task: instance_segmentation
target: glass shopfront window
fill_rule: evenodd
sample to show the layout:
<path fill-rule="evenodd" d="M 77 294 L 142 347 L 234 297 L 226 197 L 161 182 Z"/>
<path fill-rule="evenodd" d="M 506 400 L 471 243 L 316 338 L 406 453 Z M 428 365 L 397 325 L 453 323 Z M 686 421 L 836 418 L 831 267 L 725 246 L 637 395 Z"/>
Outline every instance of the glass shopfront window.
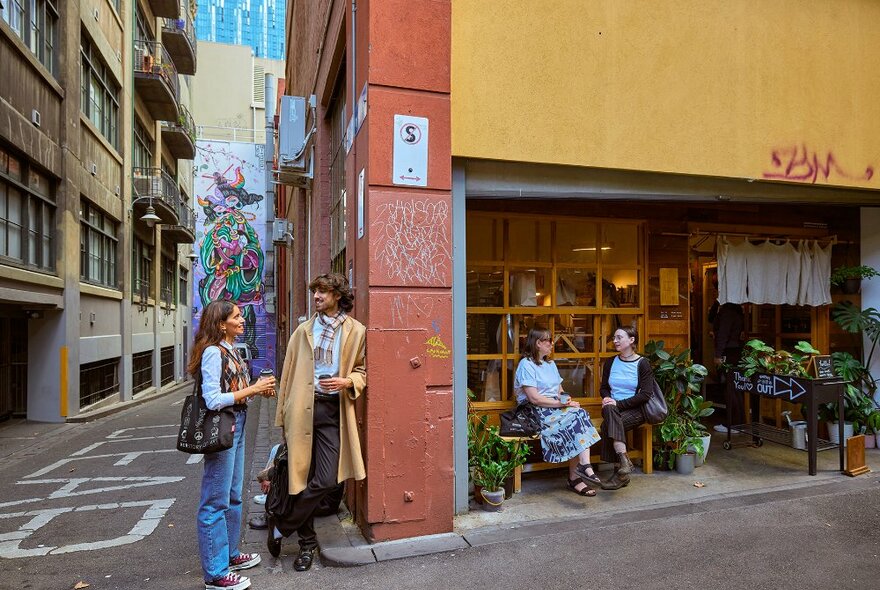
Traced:
<path fill-rule="evenodd" d="M 493 213 L 469 212 L 467 219 L 467 333 L 468 387 L 475 395 L 476 406 L 485 409 L 509 404 L 513 397 L 513 379 L 529 330 L 535 326 L 550 329 L 554 339 L 554 358 L 562 376 L 564 389 L 575 397 L 598 397 L 602 360 L 614 353 L 610 338 L 619 325 L 634 325 L 643 333 L 644 316 L 644 224 L 640 222 L 516 215 L 500 216 Z"/>

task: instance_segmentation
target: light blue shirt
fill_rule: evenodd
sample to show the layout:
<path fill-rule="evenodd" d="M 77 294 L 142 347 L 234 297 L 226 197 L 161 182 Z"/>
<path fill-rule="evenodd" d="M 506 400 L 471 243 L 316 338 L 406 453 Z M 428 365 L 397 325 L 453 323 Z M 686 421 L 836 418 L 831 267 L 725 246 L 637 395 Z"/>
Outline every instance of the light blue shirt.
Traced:
<path fill-rule="evenodd" d="M 615 357 L 610 372 L 608 382 L 611 392 L 611 397 L 617 401 L 621 401 L 634 396 L 638 385 L 638 369 L 639 363 L 638 359 L 630 361 L 624 361 L 618 357 Z"/>
<path fill-rule="evenodd" d="M 558 399 L 560 386 L 562 379 L 554 362 L 546 360 L 539 365 L 529 358 L 524 358 L 518 365 L 514 382 L 514 390 L 518 403 L 522 403 L 528 399 L 523 387 L 529 386 L 536 388 L 539 394 L 549 398 Z"/>
<path fill-rule="evenodd" d="M 339 377 L 339 362 L 342 338 L 340 337 L 341 325 L 334 335 L 332 358 L 332 363 L 326 364 L 315 360 L 314 377 L 314 383 L 315 391 L 331 394 L 335 394 L 339 392 L 324 392 L 318 384 L 320 375 L 329 375 L 333 377 Z M 317 344 L 323 330 L 323 326 L 316 315 L 313 325 L 313 342 Z"/>
<path fill-rule="evenodd" d="M 203 351 L 201 363 L 202 379 L 202 394 L 209 409 L 216 410 L 235 404 L 234 392 L 221 392 L 220 382 L 222 373 L 222 358 L 219 346 L 222 346 L 235 355 L 234 348 L 223 339 L 218 346 L 209 346 Z"/>

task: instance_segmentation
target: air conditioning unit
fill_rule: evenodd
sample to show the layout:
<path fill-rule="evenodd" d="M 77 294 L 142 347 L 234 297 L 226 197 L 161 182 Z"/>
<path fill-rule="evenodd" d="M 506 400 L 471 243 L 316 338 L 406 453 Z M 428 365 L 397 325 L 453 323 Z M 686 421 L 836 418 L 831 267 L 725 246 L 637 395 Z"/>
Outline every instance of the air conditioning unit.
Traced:
<path fill-rule="evenodd" d="M 285 219 L 274 219 L 272 227 L 272 239 L 273 243 L 281 243 L 289 245 L 292 238 L 292 228 L 290 223 Z"/>
<path fill-rule="evenodd" d="M 279 166 L 284 168 L 305 169 L 306 122 L 307 116 L 305 98 L 296 96 L 281 96 L 281 115 L 279 121 Z"/>
<path fill-rule="evenodd" d="M 41 127 L 41 115 L 39 111 L 35 109 L 32 110 L 31 119 L 32 123 L 37 127 Z"/>

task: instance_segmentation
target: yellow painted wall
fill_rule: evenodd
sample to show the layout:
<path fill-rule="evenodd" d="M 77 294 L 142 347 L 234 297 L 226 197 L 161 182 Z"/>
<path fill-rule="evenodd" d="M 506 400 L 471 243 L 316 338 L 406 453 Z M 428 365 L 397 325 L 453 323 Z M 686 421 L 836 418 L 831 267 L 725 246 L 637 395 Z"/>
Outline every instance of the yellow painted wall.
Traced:
<path fill-rule="evenodd" d="M 779 173 L 799 182 L 880 188 L 880 0 L 533 0 L 453 0 L 452 79 L 452 126 L 453 156 L 748 178 L 766 178 Z"/>

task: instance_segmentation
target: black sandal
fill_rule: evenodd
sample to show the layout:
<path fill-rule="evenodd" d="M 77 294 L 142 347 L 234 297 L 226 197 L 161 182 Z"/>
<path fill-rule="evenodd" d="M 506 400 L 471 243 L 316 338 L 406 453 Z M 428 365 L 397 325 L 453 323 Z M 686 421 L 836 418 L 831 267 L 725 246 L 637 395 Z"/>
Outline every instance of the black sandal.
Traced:
<path fill-rule="evenodd" d="M 580 478 L 573 479 L 568 479 L 568 487 L 575 493 L 581 496 L 590 497 L 597 496 L 597 491 L 591 488 Z M 584 486 L 582 489 L 578 490 L 577 487 L 578 484 L 583 484 Z"/>
<path fill-rule="evenodd" d="M 588 464 L 579 464 L 576 468 L 576 472 L 579 478 L 583 481 L 589 485 L 596 486 L 596 487 L 601 486 L 601 480 L 595 472 L 591 475 L 587 474 L 586 469 L 592 465 Z"/>

